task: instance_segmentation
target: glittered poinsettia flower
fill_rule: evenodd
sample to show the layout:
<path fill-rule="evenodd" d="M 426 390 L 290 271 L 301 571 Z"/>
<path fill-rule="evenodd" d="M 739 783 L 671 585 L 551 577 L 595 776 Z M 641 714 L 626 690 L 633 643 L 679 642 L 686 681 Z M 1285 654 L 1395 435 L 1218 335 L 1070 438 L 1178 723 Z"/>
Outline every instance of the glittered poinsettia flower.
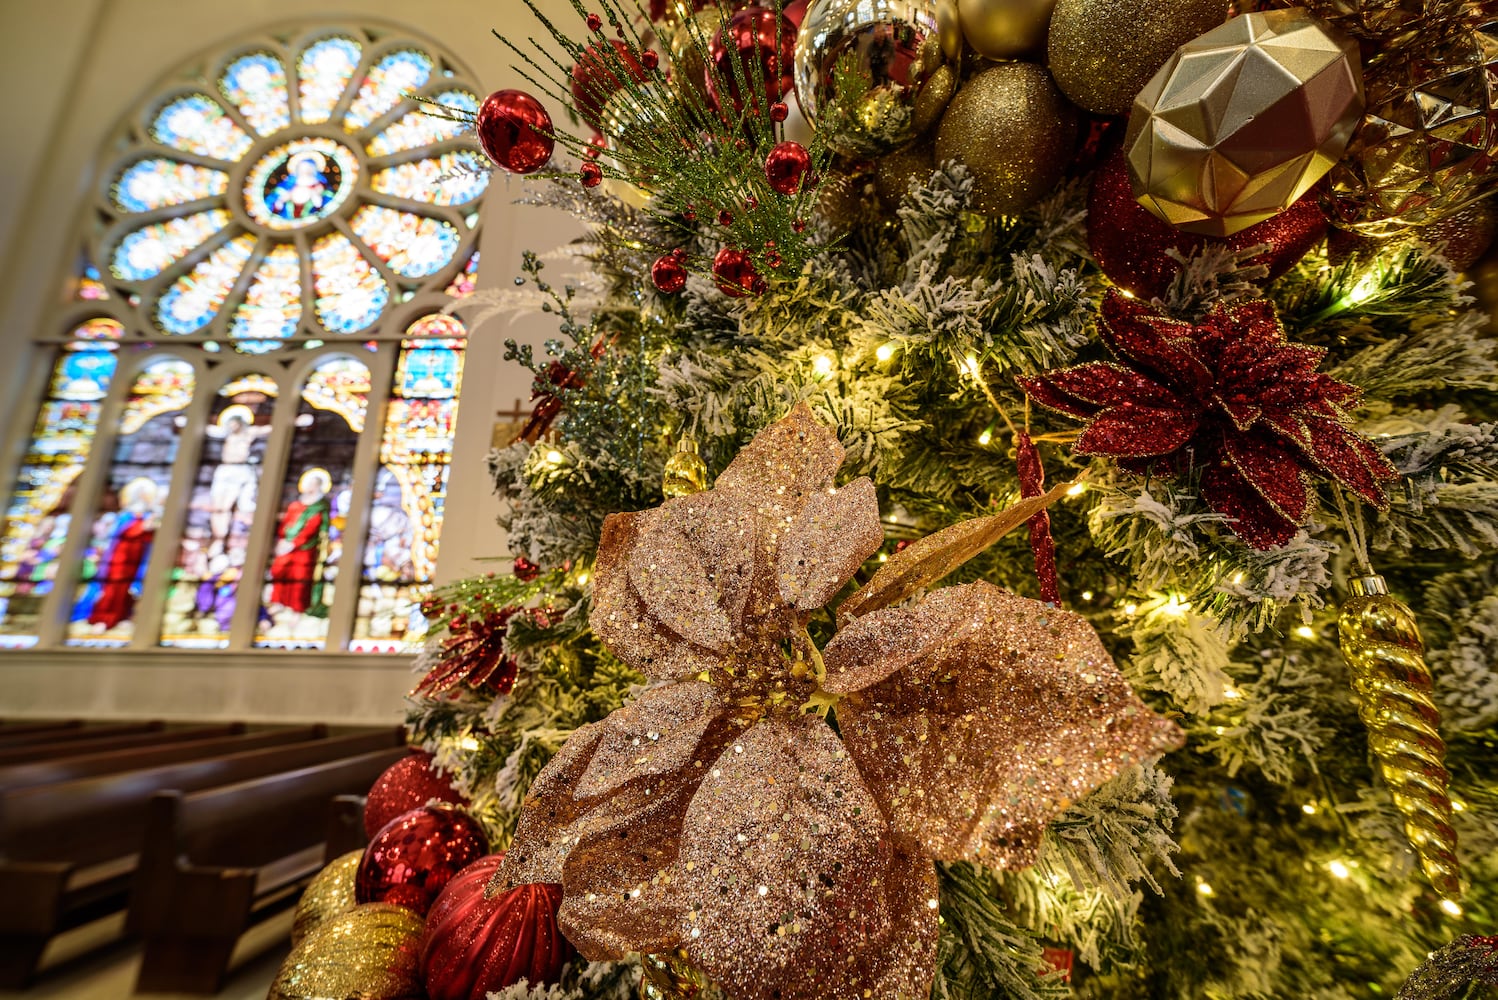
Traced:
<path fill-rule="evenodd" d="M 1270 301 L 1258 300 L 1214 307 L 1197 325 L 1154 313 L 1146 304 L 1113 292 L 1102 303 L 1102 337 L 1121 363 L 1087 364 L 1018 380 L 1033 401 L 1090 422 L 1077 440 L 1078 453 L 1115 458 L 1128 471 L 1176 474 L 1199 468 L 1202 496 L 1211 509 L 1230 518 L 1230 528 L 1254 548 L 1266 549 L 1289 541 L 1312 509 L 1315 479 L 1331 479 L 1381 510 L 1388 505 L 1382 484 L 1397 478 L 1397 470 L 1374 445 L 1351 429 L 1348 413 L 1359 404 L 1360 390 L 1317 369 L 1326 351 L 1288 342 Z"/>
<path fill-rule="evenodd" d="M 679 956 L 737 1000 L 926 1000 L 935 971 L 939 899 L 935 860 L 972 860 L 1005 867 L 1031 863 L 1048 820 L 1126 765 L 1178 745 L 1180 731 L 1139 702 L 1084 619 L 981 583 L 943 589 L 911 607 L 890 608 L 892 587 L 867 600 L 822 652 L 813 647 L 805 626 L 883 542 L 875 491 L 869 479 L 834 485 L 844 450 L 804 405 L 753 439 L 709 490 L 606 520 L 594 573 L 593 630 L 616 655 L 659 683 L 601 722 L 578 729 L 534 781 L 494 888 L 529 882 L 561 883 L 560 927 L 586 958 L 619 959 L 631 952 Z M 804 706 L 834 703 L 842 735 Z M 911 580 L 919 543 L 890 561 Z"/>

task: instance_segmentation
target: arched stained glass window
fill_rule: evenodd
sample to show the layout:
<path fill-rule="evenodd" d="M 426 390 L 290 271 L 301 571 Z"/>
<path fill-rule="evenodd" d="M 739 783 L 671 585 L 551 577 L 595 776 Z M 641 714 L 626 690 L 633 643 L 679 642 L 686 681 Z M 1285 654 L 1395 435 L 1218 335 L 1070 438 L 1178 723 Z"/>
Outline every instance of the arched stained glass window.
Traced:
<path fill-rule="evenodd" d="M 112 135 L 65 302 L 39 341 L 55 355 L 24 459 L 12 477 L 0 529 L 0 646 L 248 649 L 267 646 L 390 652 L 415 641 L 420 618 L 412 606 L 433 577 L 466 331 L 441 308 L 475 289 L 484 159 L 463 123 L 423 113 L 419 97 L 471 115 L 480 104 L 471 76 L 441 48 L 400 29 L 357 26 L 297 27 L 247 38 L 181 66 Z"/>

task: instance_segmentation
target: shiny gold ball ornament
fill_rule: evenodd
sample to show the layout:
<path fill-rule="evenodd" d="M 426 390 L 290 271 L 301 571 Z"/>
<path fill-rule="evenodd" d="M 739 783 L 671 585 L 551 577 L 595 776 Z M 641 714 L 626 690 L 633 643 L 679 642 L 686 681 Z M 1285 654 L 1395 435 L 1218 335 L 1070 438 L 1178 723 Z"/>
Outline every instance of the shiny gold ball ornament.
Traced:
<path fill-rule="evenodd" d="M 982 56 L 995 60 L 1013 58 L 1038 49 L 1045 42 L 1047 27 L 1057 0 L 956 0 L 962 34 L 970 46 Z"/>
<path fill-rule="evenodd" d="M 640 1000 L 726 1000 L 724 993 L 690 964 L 683 955 L 663 954 L 642 955 L 641 960 L 643 972 L 640 991 Z"/>
<path fill-rule="evenodd" d="M 932 121 L 940 108 L 931 106 L 942 90 L 927 91 L 933 77 L 946 62 L 936 0 L 813 0 L 806 12 L 796 44 L 795 89 L 802 111 L 834 151 L 853 158 L 872 158 L 893 151 L 918 137 L 921 118 Z"/>
<path fill-rule="evenodd" d="M 420 949 L 424 923 L 422 918 L 409 909 L 391 904 L 374 903 L 362 905 L 321 925 L 293 948 L 270 987 L 267 1000 L 419 1000 L 424 994 L 420 974 Z"/>
<path fill-rule="evenodd" d="M 952 159 L 964 163 L 974 177 L 973 208 L 987 216 L 1016 213 L 1050 190 L 1060 178 L 1074 150 L 1078 124 L 1077 112 L 1064 98 L 1044 68 L 1033 63 L 1011 62 L 993 65 L 967 80 L 948 106 L 937 131 L 935 156 L 940 164 Z"/>
<path fill-rule="evenodd" d="M 1158 217 L 1182 230 L 1218 237 L 1228 236 L 1285 211 L 1333 167 L 1347 146 L 1364 107 L 1357 42 L 1302 9 L 1243 14 L 1181 46 L 1147 84 L 1135 100 L 1124 144 L 1133 190 L 1140 203 Z"/>
<path fill-rule="evenodd" d="M 341 915 L 355 908 L 354 881 L 356 872 L 363 853 L 362 849 L 349 852 L 328 863 L 318 875 L 309 883 L 297 905 L 291 936 L 292 944 L 297 944 L 318 927 L 330 919 Z"/>
<path fill-rule="evenodd" d="M 1056 83 L 1071 101 L 1086 110 L 1111 116 L 1128 112 L 1140 90 L 1181 45 L 1223 22 L 1228 8 L 1221 0 L 1057 0 L 1050 22 L 1048 38 L 1048 65 Z"/>
<path fill-rule="evenodd" d="M 674 17 L 664 31 L 666 48 L 671 60 L 671 83 L 679 94 L 703 106 L 707 106 L 706 72 L 704 55 L 711 40 L 722 27 L 724 16 L 714 4 L 692 14 L 678 4 L 680 17 Z"/>
<path fill-rule="evenodd" d="M 1341 608 L 1338 626 L 1342 654 L 1351 672 L 1360 717 L 1368 730 L 1370 748 L 1399 813 L 1403 814 L 1406 836 L 1432 886 L 1446 899 L 1457 899 L 1461 891 L 1456 834 L 1451 825 L 1452 807 L 1448 789 L 1450 777 L 1444 765 L 1445 746 L 1438 732 L 1440 716 L 1432 696 L 1432 676 L 1424 660 L 1424 647 L 1412 612 L 1389 593 L 1382 576 L 1368 575 L 1351 580 L 1351 596 Z"/>
<path fill-rule="evenodd" d="M 701 492 L 709 487 L 709 470 L 700 455 L 698 445 L 694 439 L 684 435 L 679 441 L 676 449 L 665 463 L 662 486 L 664 496 L 668 499 L 685 496 Z"/>

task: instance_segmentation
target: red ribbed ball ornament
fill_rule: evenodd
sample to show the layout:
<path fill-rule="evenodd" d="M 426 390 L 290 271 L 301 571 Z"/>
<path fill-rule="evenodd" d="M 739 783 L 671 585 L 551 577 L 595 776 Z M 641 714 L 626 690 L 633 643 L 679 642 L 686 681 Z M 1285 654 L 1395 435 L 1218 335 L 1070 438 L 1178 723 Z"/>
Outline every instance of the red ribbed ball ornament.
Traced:
<path fill-rule="evenodd" d="M 753 89 L 760 86 L 768 104 L 774 104 L 792 90 L 797 27 L 790 19 L 767 7 L 749 6 L 736 12 L 712 38 L 709 49 L 710 61 L 705 77 L 706 90 L 715 108 L 723 110 L 730 101 L 735 110 L 742 110 L 747 99 L 757 101 Z M 737 73 L 742 73 L 742 84 Z"/>
<path fill-rule="evenodd" d="M 371 838 L 390 821 L 407 812 L 435 800 L 462 806 L 468 805 L 466 798 L 454 789 L 447 778 L 440 775 L 432 768 L 433 755 L 424 751 L 414 751 L 409 755 L 388 768 L 375 782 L 368 793 L 363 818 L 366 837 Z"/>
<path fill-rule="evenodd" d="M 541 169 L 550 161 L 554 148 L 553 127 L 551 118 L 539 101 L 521 90 L 500 90 L 489 95 L 480 107 L 475 120 L 475 132 L 486 154 L 497 165 L 515 174 L 529 174 Z"/>
<path fill-rule="evenodd" d="M 452 806 L 436 805 L 414 809 L 392 820 L 373 837 L 362 858 L 355 877 L 355 896 L 358 903 L 383 902 L 403 906 L 424 916 L 442 890 L 458 872 L 488 852 L 488 838 L 480 824 L 469 814 Z"/>
<path fill-rule="evenodd" d="M 481 858 L 456 875 L 440 895 L 428 914 L 421 954 L 421 969 L 429 1000 L 482 1000 L 488 993 L 500 991 L 524 978 L 532 988 L 556 983 L 575 952 L 558 928 L 557 912 L 563 898 L 561 885 L 538 883 L 521 885 L 486 899 L 485 888 L 504 857 L 500 853 Z"/>

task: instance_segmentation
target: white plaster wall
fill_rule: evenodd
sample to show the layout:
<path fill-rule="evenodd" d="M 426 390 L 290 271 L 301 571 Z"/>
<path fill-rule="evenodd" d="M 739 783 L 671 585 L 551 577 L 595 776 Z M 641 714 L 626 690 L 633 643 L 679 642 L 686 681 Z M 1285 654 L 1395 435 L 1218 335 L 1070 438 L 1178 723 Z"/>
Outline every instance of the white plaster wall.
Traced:
<path fill-rule="evenodd" d="M 33 416 L 39 359 L 29 338 L 48 331 L 78 245 L 81 204 L 110 158 L 100 147 L 118 120 L 150 93 L 158 79 L 194 54 L 285 21 L 388 21 L 428 36 L 466 63 L 482 90 L 524 85 L 490 27 L 520 36 L 534 33 L 521 0 L 361 0 L 336 5 L 283 0 L 0 0 L 0 165 L 0 475 L 8 478 Z M 260 652 L 237 654 L 122 653 L 56 654 L 0 651 L 0 715 L 56 715 L 387 721 L 401 714 L 400 695 L 412 684 L 406 659 Z M 504 544 L 484 467 L 494 413 L 529 395 L 529 373 L 500 361 L 506 337 L 538 343 L 555 332 L 541 316 L 513 323 L 497 321 L 472 331 L 437 576 L 445 581 L 488 568 L 482 557 L 502 554 Z M 518 271 L 521 249 L 548 250 L 573 238 L 581 229 L 571 216 L 512 205 L 523 184 L 497 176 L 486 198 L 479 287 L 507 285 Z M 562 25 L 574 18 L 567 0 L 542 0 L 541 6 Z"/>

